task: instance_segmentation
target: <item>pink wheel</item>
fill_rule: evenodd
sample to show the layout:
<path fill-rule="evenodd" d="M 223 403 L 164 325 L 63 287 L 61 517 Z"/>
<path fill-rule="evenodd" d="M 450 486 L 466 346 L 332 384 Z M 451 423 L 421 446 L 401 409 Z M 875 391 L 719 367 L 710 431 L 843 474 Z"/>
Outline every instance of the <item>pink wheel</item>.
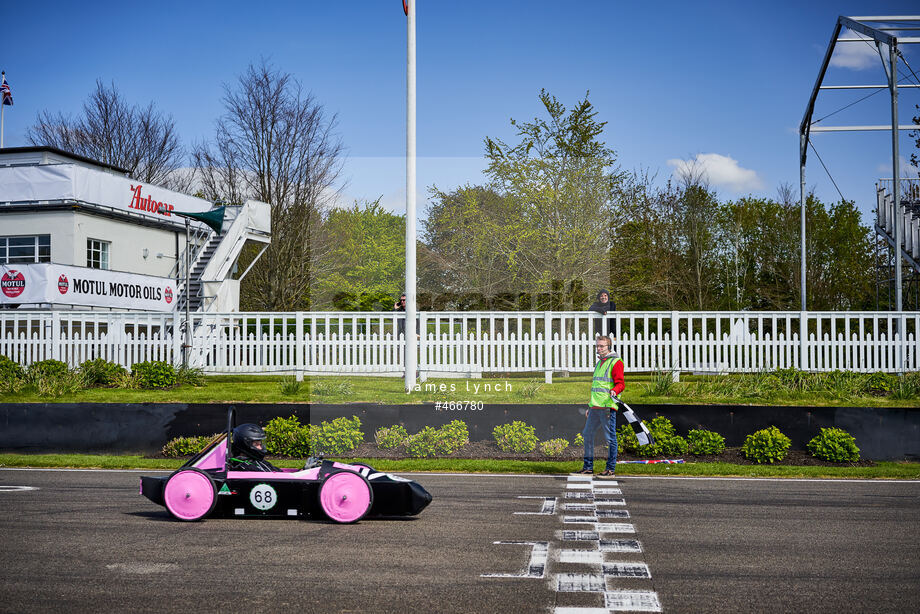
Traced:
<path fill-rule="evenodd" d="M 211 513 L 216 503 L 216 488 L 211 476 L 196 468 L 189 468 L 177 471 L 168 479 L 164 488 L 164 496 L 165 506 L 172 516 L 181 521 L 199 521 Z"/>
<path fill-rule="evenodd" d="M 318 495 L 321 508 L 329 519 L 338 523 L 352 523 L 356 522 L 365 516 L 371 508 L 373 497 L 372 489 L 367 479 L 359 474 L 347 471 L 342 471 L 327 475 L 321 482 Z"/>

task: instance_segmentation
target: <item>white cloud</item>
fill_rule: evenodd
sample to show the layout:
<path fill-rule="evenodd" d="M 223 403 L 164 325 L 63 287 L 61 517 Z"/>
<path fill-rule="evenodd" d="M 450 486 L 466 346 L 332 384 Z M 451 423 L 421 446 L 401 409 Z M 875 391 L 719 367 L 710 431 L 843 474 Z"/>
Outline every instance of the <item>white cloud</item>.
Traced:
<path fill-rule="evenodd" d="M 742 168 L 734 158 L 714 153 L 701 153 L 688 160 L 674 159 L 667 160 L 667 164 L 675 169 L 673 175 L 680 176 L 690 171 L 701 172 L 713 187 L 724 187 L 736 193 L 763 189 L 764 185 L 762 180 L 754 170 Z"/>
<path fill-rule="evenodd" d="M 833 67 L 861 70 L 879 66 L 880 57 L 873 41 L 864 35 L 846 29 L 841 37 L 851 38 L 855 37 L 870 41 L 866 43 L 850 42 L 837 42 L 829 64 Z"/>
<path fill-rule="evenodd" d="M 899 175 L 903 178 L 915 178 L 920 176 L 920 167 L 913 166 L 905 156 L 899 156 Z M 891 160 L 879 164 L 876 168 L 877 172 L 882 176 L 879 178 L 891 178 L 893 171 Z"/>

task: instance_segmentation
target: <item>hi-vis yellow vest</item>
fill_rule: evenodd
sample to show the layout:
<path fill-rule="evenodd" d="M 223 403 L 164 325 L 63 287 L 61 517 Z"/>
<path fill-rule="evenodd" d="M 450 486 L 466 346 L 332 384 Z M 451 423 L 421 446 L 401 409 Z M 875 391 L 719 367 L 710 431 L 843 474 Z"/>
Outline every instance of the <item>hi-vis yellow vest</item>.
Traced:
<path fill-rule="evenodd" d="M 616 402 L 612 396 L 612 391 L 614 384 L 612 373 L 613 368 L 617 361 L 622 362 L 621 358 L 612 352 L 611 354 L 596 364 L 593 376 L 589 403 L 589 407 L 602 408 L 612 408 L 616 406 Z"/>

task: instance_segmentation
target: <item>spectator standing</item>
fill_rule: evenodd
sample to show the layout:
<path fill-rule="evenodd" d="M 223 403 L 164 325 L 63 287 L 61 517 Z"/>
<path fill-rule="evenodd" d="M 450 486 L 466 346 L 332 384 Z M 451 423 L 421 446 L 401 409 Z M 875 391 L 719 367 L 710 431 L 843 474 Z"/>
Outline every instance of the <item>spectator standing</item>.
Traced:
<path fill-rule="evenodd" d="M 588 309 L 597 313 L 602 317 L 595 318 L 594 327 L 595 336 L 607 334 L 615 338 L 615 318 L 606 318 L 606 332 L 604 329 L 605 316 L 610 312 L 616 311 L 615 303 L 611 299 L 607 290 L 603 289 L 597 294 L 597 300 Z"/>

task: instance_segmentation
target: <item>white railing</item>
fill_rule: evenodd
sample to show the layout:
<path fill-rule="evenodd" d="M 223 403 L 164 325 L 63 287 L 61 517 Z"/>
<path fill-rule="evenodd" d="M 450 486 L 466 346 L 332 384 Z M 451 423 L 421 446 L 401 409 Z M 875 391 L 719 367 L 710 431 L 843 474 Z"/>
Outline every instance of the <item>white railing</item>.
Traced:
<path fill-rule="evenodd" d="M 583 312 L 420 312 L 419 317 L 419 366 L 422 376 L 444 373 L 468 374 L 522 372 L 589 372 L 593 369 L 595 334 L 611 333 L 628 370 L 723 373 L 751 372 L 787 368 L 816 371 L 848 370 L 898 372 L 920 370 L 918 335 L 920 312 L 615 312 L 602 319 Z M 404 315 L 394 312 L 298 312 L 270 313 L 192 314 L 193 331 L 189 362 L 207 373 L 396 374 L 403 370 L 404 344 L 400 330 Z M 127 366 L 143 360 L 164 360 L 177 364 L 182 363 L 184 315 L 60 311 L 52 312 L 0 311 L 0 353 L 24 364 L 53 357 L 74 366 L 88 359 L 101 357 Z"/>

